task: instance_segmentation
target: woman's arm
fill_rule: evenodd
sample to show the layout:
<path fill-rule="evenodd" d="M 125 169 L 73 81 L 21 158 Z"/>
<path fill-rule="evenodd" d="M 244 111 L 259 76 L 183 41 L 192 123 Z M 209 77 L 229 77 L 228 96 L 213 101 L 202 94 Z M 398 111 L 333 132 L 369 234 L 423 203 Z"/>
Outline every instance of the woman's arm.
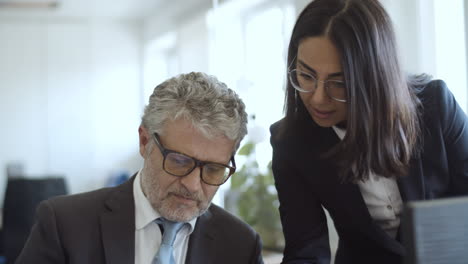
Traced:
<path fill-rule="evenodd" d="M 443 81 L 434 81 L 439 86 L 441 106 L 440 105 L 441 113 L 441 126 L 446 150 L 450 176 L 450 196 L 468 195 L 468 120 L 466 115 L 457 103 L 452 93 L 448 89 Z"/>
<path fill-rule="evenodd" d="M 315 263 L 326 264 L 330 263 L 330 253 L 327 224 L 325 215 L 320 202 L 313 193 L 313 189 L 305 183 L 294 167 L 288 159 L 292 155 L 272 140 L 273 152 L 272 168 L 280 204 L 279 208 L 286 246 L 284 252 L 283 263 L 291 264 L 296 263 L 306 264 L 307 263 Z M 311 176 L 314 172 L 310 172 Z"/>

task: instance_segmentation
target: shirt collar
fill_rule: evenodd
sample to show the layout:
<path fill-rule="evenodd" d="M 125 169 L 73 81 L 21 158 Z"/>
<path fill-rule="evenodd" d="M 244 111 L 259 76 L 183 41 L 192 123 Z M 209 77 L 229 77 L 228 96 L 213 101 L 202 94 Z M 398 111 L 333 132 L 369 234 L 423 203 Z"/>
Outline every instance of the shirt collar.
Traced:
<path fill-rule="evenodd" d="M 337 135 L 340 139 L 340 140 L 344 140 L 343 139 L 346 134 L 346 130 L 338 127 L 336 126 L 332 126 L 333 129 Z"/>
<path fill-rule="evenodd" d="M 140 230 L 145 228 L 149 224 L 161 216 L 156 210 L 154 210 L 146 196 L 144 194 L 141 188 L 141 178 L 142 170 L 140 170 L 137 175 L 135 179 L 133 184 L 133 188 L 135 208 L 135 226 L 136 230 Z M 188 234 L 191 234 L 194 230 L 197 219 L 197 217 L 188 222 L 189 230 Z"/>

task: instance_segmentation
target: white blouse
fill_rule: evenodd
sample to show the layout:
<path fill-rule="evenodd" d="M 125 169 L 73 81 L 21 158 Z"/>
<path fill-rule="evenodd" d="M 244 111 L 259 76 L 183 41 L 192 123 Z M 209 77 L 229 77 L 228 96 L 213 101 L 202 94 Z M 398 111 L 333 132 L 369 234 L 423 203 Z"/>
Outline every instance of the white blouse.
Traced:
<path fill-rule="evenodd" d="M 374 221 L 389 235 L 394 238 L 396 238 L 397 233 L 400 223 L 400 217 L 402 213 L 403 204 L 397 183 L 395 177 L 388 178 L 372 173 L 366 181 L 359 181 L 358 185 L 369 212 Z M 333 126 L 333 128 L 338 137 L 342 140 L 346 134 L 346 130 Z"/>

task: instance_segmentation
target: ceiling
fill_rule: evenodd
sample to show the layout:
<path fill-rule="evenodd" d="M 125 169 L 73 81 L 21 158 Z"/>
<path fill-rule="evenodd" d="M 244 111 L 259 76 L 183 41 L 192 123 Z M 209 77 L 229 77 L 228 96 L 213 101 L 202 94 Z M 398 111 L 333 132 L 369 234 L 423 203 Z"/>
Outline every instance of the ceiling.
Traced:
<path fill-rule="evenodd" d="M 150 16 L 154 16 L 158 14 L 165 15 L 169 12 L 186 12 L 200 5 L 205 6 L 214 0 L 0 0 L 0 18 L 86 18 L 109 19 L 143 19 Z M 51 5 L 56 7 L 44 7 Z"/>

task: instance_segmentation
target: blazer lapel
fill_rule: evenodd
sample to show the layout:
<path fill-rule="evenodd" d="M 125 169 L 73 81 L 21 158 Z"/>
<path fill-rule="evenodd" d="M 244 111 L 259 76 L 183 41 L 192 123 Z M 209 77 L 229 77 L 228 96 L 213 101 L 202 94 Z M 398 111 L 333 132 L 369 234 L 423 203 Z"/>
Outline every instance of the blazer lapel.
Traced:
<path fill-rule="evenodd" d="M 311 125 L 312 121 L 302 123 L 303 128 L 296 133 L 303 133 L 293 138 L 304 139 L 305 137 L 305 142 L 294 141 L 296 145 L 294 145 L 301 154 L 298 159 L 299 164 L 298 168 L 305 167 L 304 175 L 308 172 L 316 172 L 327 176 L 310 182 L 315 185 L 317 191 L 324 202 L 324 206 L 332 212 L 338 210 L 345 213 L 348 218 L 343 221 L 364 233 L 377 244 L 380 244 L 389 250 L 401 255 L 405 255 L 405 250 L 401 244 L 390 237 L 373 221 L 361 192 L 357 184 L 347 182 L 343 183 L 336 172 L 335 166 L 326 161 L 314 164 L 308 161 L 309 157 L 315 157 L 319 154 L 327 151 L 341 141 L 332 128 L 322 128 Z M 413 180 L 411 184 L 420 184 L 419 180 Z M 417 166 L 412 166 L 415 170 L 411 173 L 417 173 Z M 314 148 L 309 147 L 314 145 Z"/>
<path fill-rule="evenodd" d="M 215 230 L 219 228 L 215 222 L 211 221 L 212 217 L 212 213 L 208 209 L 203 215 L 198 218 L 195 228 L 193 232 L 190 236 L 186 259 L 186 264 L 195 264 L 199 263 L 208 264 L 215 263 L 216 256 L 217 252 L 216 247 Z"/>
<path fill-rule="evenodd" d="M 337 192 L 339 197 L 346 197 L 346 200 L 342 200 L 337 204 L 341 204 L 341 210 L 346 211 L 349 216 L 349 224 L 353 225 L 358 229 L 367 234 L 368 237 L 373 240 L 376 244 L 380 244 L 384 247 L 400 255 L 404 255 L 405 251 L 402 245 L 393 239 L 373 221 L 361 192 L 357 184 L 349 183 L 343 183 L 341 184 L 337 182 Z M 340 208 L 340 205 L 336 206 Z"/>
<path fill-rule="evenodd" d="M 101 214 L 100 221 L 102 233 L 102 241 L 105 255 L 106 263 L 111 264 L 123 264 L 134 263 L 134 249 L 135 245 L 134 241 L 135 233 L 135 222 L 133 188 L 133 181 L 135 177 L 134 177 L 122 185 L 110 196 L 106 202 L 106 210 Z"/>
<path fill-rule="evenodd" d="M 424 183 L 423 171 L 421 158 L 419 157 L 411 160 L 410 165 L 409 173 L 407 176 L 398 178 L 398 184 L 399 188 L 402 199 L 404 202 L 418 200 L 422 200 L 426 198 Z"/>
<path fill-rule="evenodd" d="M 347 182 L 342 182 L 337 173 L 333 165 L 326 162 L 319 164 L 322 166 L 319 170 L 326 174 L 328 173 L 329 177 L 321 178 L 320 182 L 315 183 L 320 185 L 319 191 L 327 202 L 324 206 L 331 206 L 336 209 L 344 211 L 349 217 L 348 224 L 355 226 L 359 230 L 367 234 L 367 236 L 378 244 L 382 244 L 382 246 L 400 255 L 404 255 L 404 249 L 402 245 L 391 238 L 373 221 L 359 187 L 358 184 Z M 321 153 L 335 146 L 340 140 L 331 127 L 327 129 L 321 129 L 320 142 L 315 143 Z M 317 169 L 309 168 L 308 171 L 317 171 Z"/>

